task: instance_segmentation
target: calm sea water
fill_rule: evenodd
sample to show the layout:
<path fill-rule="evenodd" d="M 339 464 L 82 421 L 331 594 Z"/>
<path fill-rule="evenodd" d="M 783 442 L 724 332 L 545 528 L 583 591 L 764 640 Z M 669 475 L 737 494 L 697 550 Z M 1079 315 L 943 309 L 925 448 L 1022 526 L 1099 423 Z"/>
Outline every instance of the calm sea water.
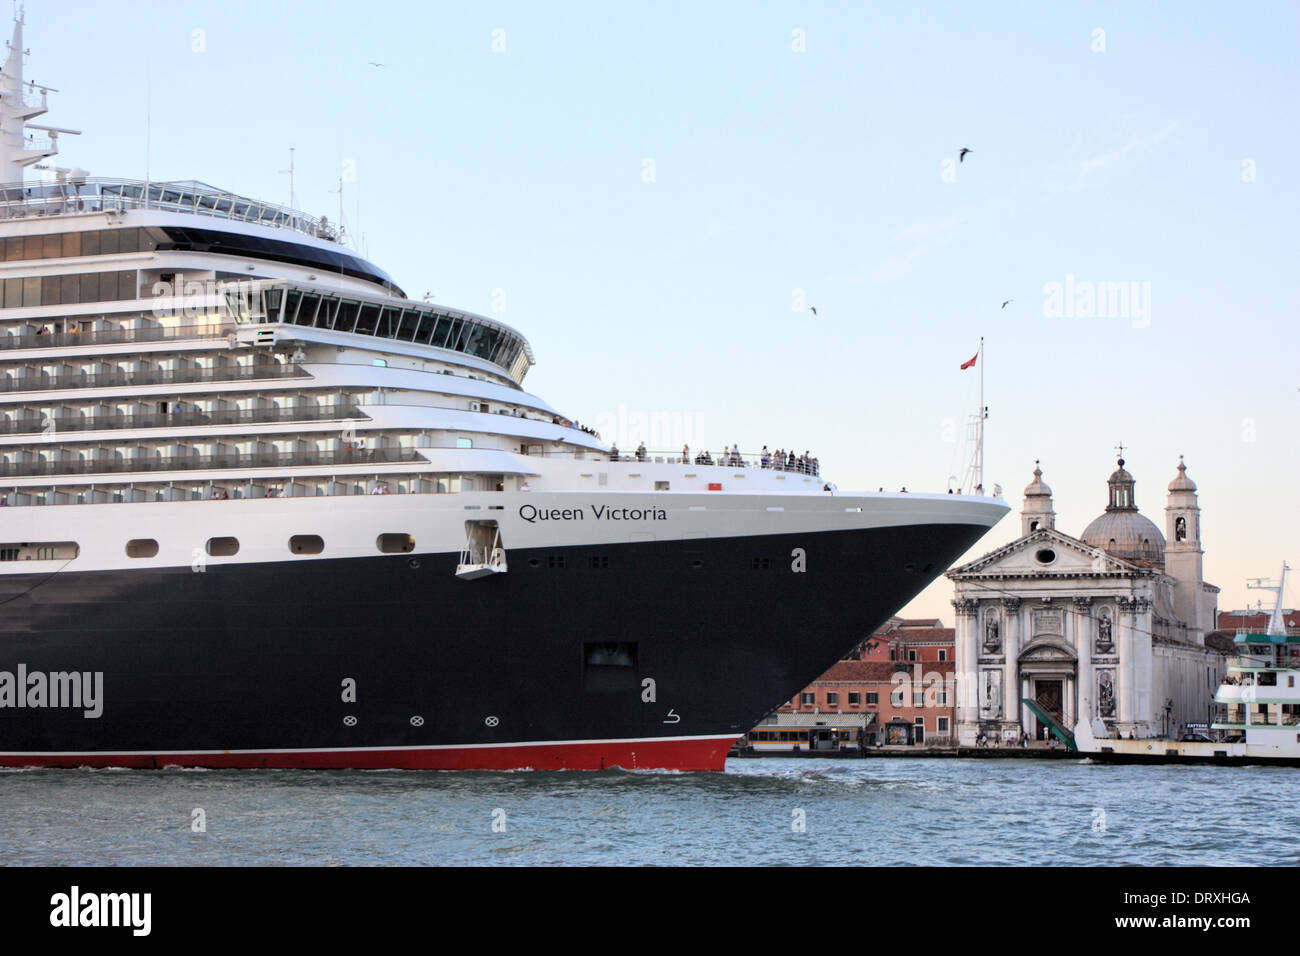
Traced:
<path fill-rule="evenodd" d="M 1300 863 L 1300 770 L 1281 768 L 1111 767 L 1080 761 L 913 759 L 829 760 L 729 760 L 726 774 L 520 772 L 516 773 L 235 771 L 23 770 L 0 772 L 0 840 L 7 865 L 76 865 L 639 864 L 754 865 L 1061 864 L 1283 865 Z M 193 832 L 200 808 L 207 832 Z"/>

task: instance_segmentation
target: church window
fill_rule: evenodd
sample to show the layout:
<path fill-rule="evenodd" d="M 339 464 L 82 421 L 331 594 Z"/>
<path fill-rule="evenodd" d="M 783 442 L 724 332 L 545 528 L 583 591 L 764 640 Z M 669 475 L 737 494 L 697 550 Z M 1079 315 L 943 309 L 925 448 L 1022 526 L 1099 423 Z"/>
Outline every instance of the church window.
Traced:
<path fill-rule="evenodd" d="M 1030 522 L 1030 531 L 1033 532 L 1038 530 L 1039 524 L 1040 523 L 1036 520 Z"/>
<path fill-rule="evenodd" d="M 1056 558 L 1056 554 L 1054 550 L 1050 549 L 1041 549 L 1036 553 L 1035 558 L 1039 563 L 1044 565 L 1051 564 Z"/>
<path fill-rule="evenodd" d="M 1187 535 L 1186 518 L 1183 516 L 1178 516 L 1175 521 L 1175 541 L 1181 541 L 1185 540 Z"/>

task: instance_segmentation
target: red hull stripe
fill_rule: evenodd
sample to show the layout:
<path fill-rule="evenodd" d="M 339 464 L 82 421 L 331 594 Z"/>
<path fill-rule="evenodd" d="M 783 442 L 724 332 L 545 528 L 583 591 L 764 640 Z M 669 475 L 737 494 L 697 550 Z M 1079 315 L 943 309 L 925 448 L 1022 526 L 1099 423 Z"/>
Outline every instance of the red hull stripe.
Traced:
<path fill-rule="evenodd" d="M 412 748 L 178 752 L 154 753 L 0 753 L 0 766 L 47 767 L 106 767 L 159 768 L 171 766 L 224 768 L 385 769 L 453 770 L 598 770 L 611 768 L 695 771 L 723 771 L 727 752 L 736 737 L 642 739 Z"/>

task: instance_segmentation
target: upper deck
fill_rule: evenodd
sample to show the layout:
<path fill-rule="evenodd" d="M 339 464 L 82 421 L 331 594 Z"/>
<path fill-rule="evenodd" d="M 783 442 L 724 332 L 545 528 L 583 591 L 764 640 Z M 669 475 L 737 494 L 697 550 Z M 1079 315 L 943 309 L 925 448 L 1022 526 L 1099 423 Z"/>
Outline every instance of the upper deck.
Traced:
<path fill-rule="evenodd" d="M 0 221 L 22 219 L 147 210 L 181 213 L 291 230 L 313 238 L 336 243 L 340 241 L 337 229 L 323 217 L 317 218 L 293 209 L 244 197 L 197 181 L 157 183 L 124 179 L 82 178 L 52 183 L 11 183 L 0 185 Z"/>

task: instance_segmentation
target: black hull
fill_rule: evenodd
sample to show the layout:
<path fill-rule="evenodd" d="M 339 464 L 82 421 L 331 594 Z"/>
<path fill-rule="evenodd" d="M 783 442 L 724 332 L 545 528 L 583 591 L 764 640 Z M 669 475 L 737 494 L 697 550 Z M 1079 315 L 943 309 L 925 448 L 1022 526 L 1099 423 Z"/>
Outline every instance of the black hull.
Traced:
<path fill-rule="evenodd" d="M 1193 756 L 1153 754 L 1145 755 L 1141 754 L 1081 752 L 1077 756 L 1100 763 L 1136 765 L 1149 765 L 1156 764 L 1167 765 L 1256 766 L 1277 766 L 1300 767 L 1300 757 L 1234 756 Z"/>
<path fill-rule="evenodd" d="M 103 714 L 88 720 L 79 709 L 0 706 L 0 763 L 396 766 L 418 765 L 404 756 L 347 758 L 348 752 L 456 747 L 465 751 L 447 766 L 533 765 L 515 755 L 477 761 L 474 749 L 586 741 L 584 754 L 560 765 L 603 766 L 624 754 L 606 741 L 724 738 L 704 758 L 646 757 L 647 765 L 706 763 L 719 770 L 729 742 L 798 692 L 927 585 L 988 529 L 978 525 L 957 524 L 509 551 L 509 572 L 469 582 L 455 578 L 456 554 L 385 555 L 359 559 L 311 559 L 270 564 L 210 564 L 203 573 L 186 568 L 0 577 L 0 671 L 103 672 Z M 598 642 L 625 645 L 636 657 L 633 667 L 597 667 L 583 646 Z M 273 754 L 287 750 L 339 754 L 329 764 Z M 795 548 L 806 551 L 806 572 L 791 570 Z M 355 702 L 344 700 L 347 679 L 355 680 Z M 643 683 L 653 679 L 653 701 Z"/>

